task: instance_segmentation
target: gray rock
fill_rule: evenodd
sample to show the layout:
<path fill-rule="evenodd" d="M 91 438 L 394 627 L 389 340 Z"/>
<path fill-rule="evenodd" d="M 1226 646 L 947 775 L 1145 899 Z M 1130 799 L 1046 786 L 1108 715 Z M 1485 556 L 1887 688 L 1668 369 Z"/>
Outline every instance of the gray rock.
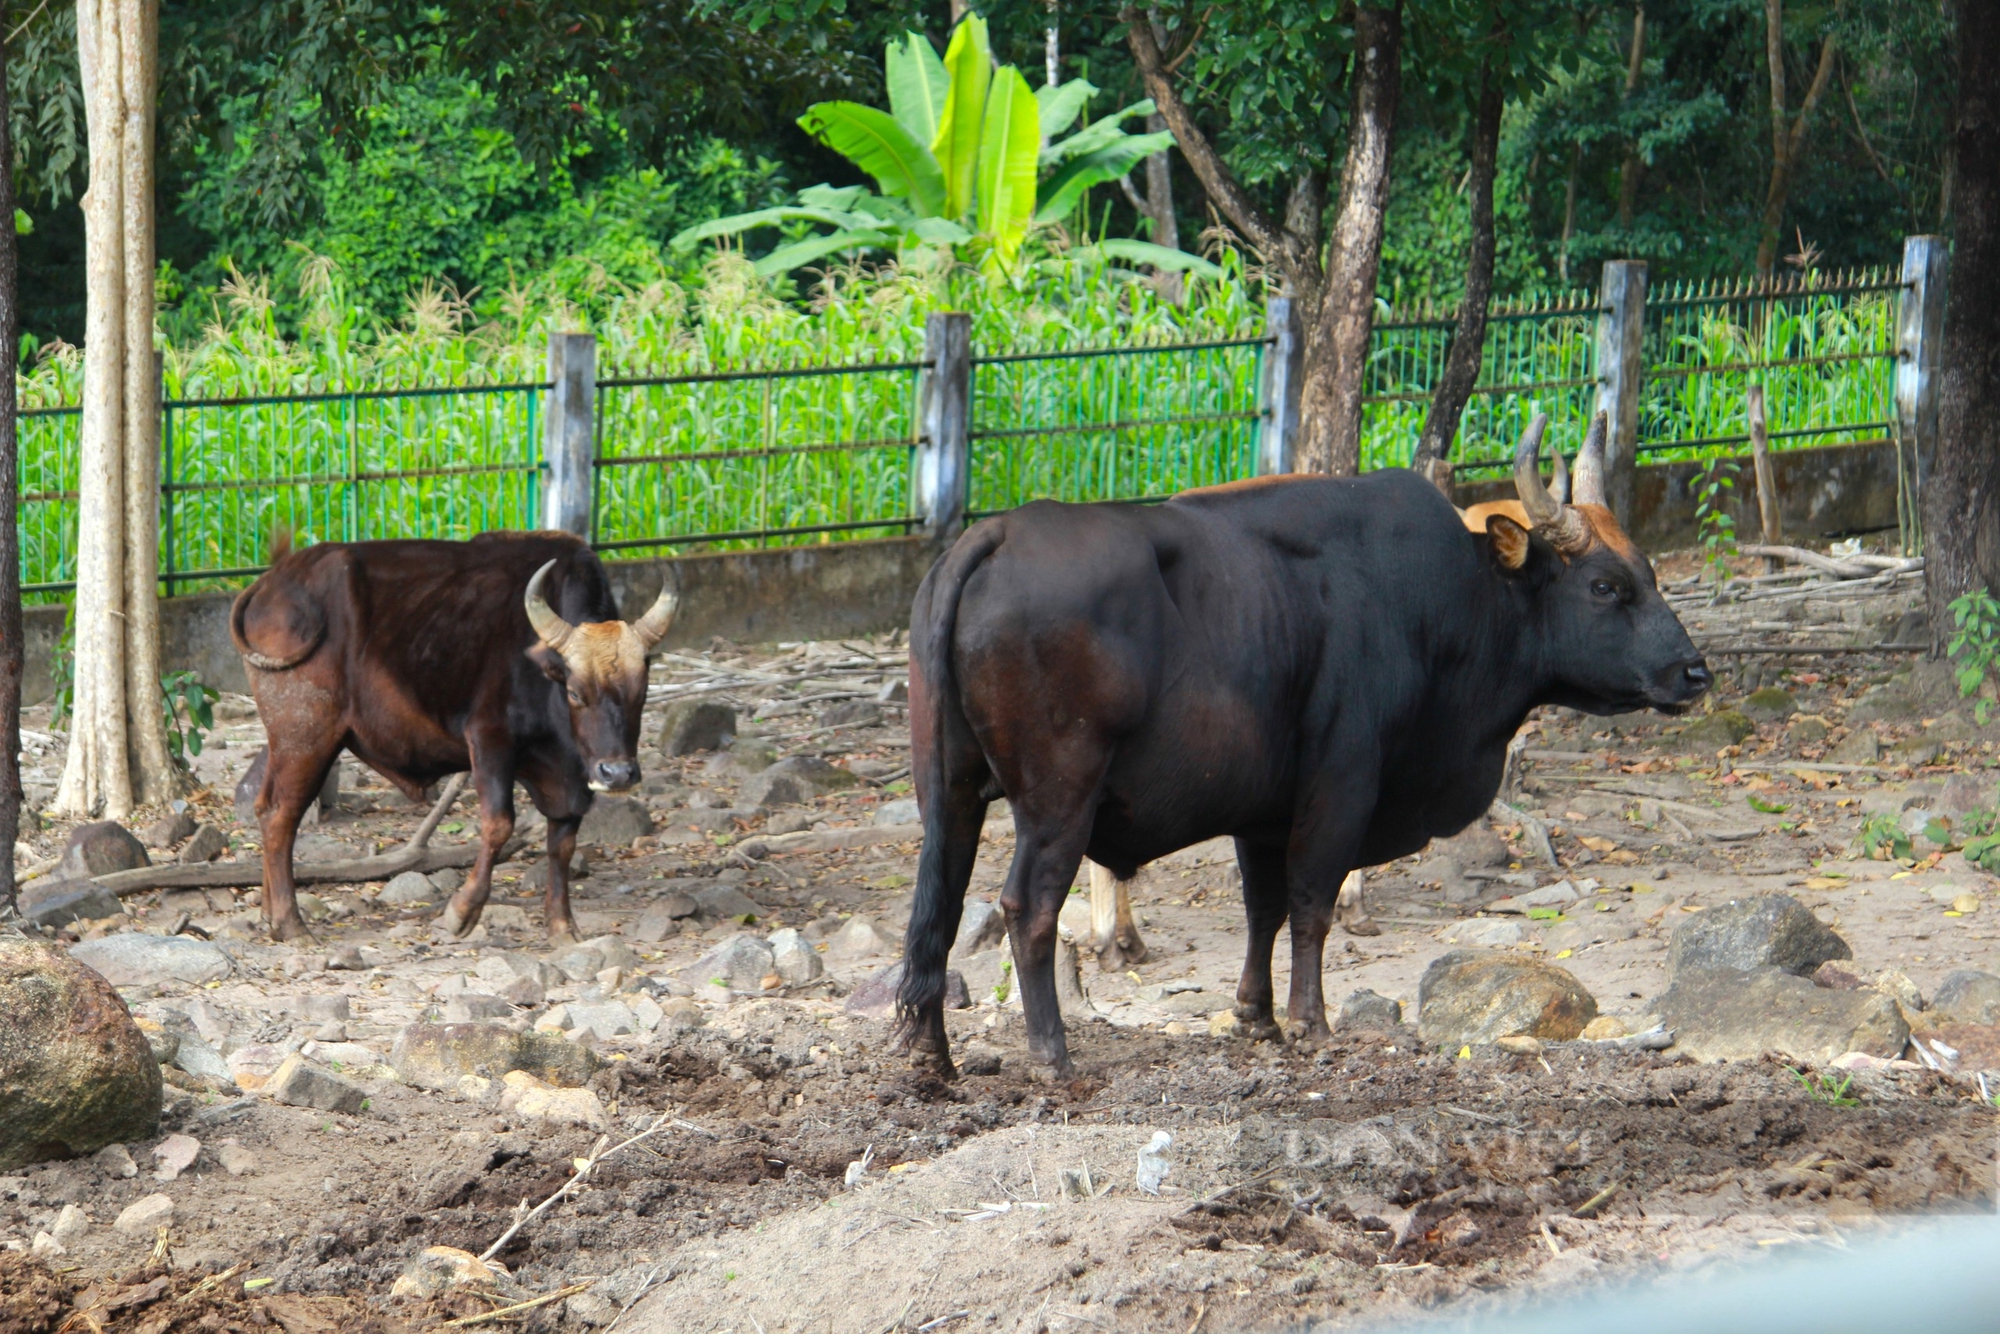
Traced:
<path fill-rule="evenodd" d="M 142 840 L 147 847 L 153 849 L 169 849 L 195 833 L 196 821 L 184 809 L 171 812 L 147 828 L 142 836 Z"/>
<path fill-rule="evenodd" d="M 107 981 L 58 949 L 18 938 L 0 940 L 0 1012 L 7 1016 L 0 1037 L 0 1171 L 9 1171 L 36 1162 L 93 1153 L 107 1145 L 150 1138 L 157 1126 L 164 1094 L 159 1066 L 147 1040 Z"/>
<path fill-rule="evenodd" d="M 1854 724 L 1850 714 L 1850 719 L 1853 729 L 1846 737 L 1832 748 L 1827 757 L 1832 763 L 1871 765 L 1878 762 L 1882 749 L 1880 739 L 1873 729 L 1864 725 Z"/>
<path fill-rule="evenodd" d="M 680 916 L 668 904 L 657 902 L 648 906 L 631 929 L 633 938 L 644 943 L 656 944 L 681 933 Z"/>
<path fill-rule="evenodd" d="M 499 996 L 470 992 L 458 994 L 447 999 L 443 1007 L 443 1020 L 447 1023 L 469 1023 L 495 1019 L 507 1019 L 513 1015 L 513 1005 L 506 999 Z M 517 982 L 527 982 L 531 986 L 535 985 L 529 979 L 516 979 Z"/>
<path fill-rule="evenodd" d="M 225 978 L 235 968 L 229 955 L 215 943 L 184 936 L 167 937 L 137 933 L 121 933 L 83 942 L 71 948 L 72 957 L 98 972 L 115 987 L 145 986 L 173 982 L 196 984 Z"/>
<path fill-rule="evenodd" d="M 1946 783 L 1935 804 L 1939 812 L 1956 819 L 1975 812 L 1991 810 L 1996 807 L 1996 784 L 1991 772 L 1974 771 L 1954 774 Z"/>
<path fill-rule="evenodd" d="M 336 994 L 321 994 L 286 997 L 281 1003 L 285 1011 L 300 1019 L 320 1023 L 335 1021 L 346 1021 L 352 1017 L 348 997 Z"/>
<path fill-rule="evenodd" d="M 1924 736 L 1914 736 L 1898 742 L 1889 747 L 1889 754 L 1898 763 L 1917 766 L 1931 764 L 1938 758 L 1943 748 L 1936 739 Z"/>
<path fill-rule="evenodd" d="M 817 817 L 816 812 L 805 810 L 786 811 L 782 810 L 773 810 L 766 819 L 764 831 L 767 835 L 774 836 L 807 831 L 813 826 Z"/>
<path fill-rule="evenodd" d="M 756 917 L 764 914 L 765 909 L 734 885 L 723 883 L 699 889 L 693 896 L 700 917 L 712 921 L 740 920 L 746 917 Z"/>
<path fill-rule="evenodd" d="M 1402 1006 L 1400 1002 L 1380 995 L 1371 989 L 1362 988 L 1353 992 L 1342 1002 L 1338 1015 L 1337 1026 L 1342 1029 L 1384 1031 L 1402 1024 Z"/>
<path fill-rule="evenodd" d="M 952 960 L 983 952 L 997 946 L 1006 937 L 1007 927 L 1005 912 L 994 902 L 977 898 L 965 901 L 956 938 L 950 952 Z"/>
<path fill-rule="evenodd" d="M 899 704 L 908 702 L 908 684 L 905 678 L 897 677 L 889 680 L 878 690 L 876 698 L 879 702 L 887 704 Z"/>
<path fill-rule="evenodd" d="M 585 1327 L 599 1327 L 611 1325 L 620 1316 L 620 1308 L 608 1298 L 594 1292 L 586 1291 L 567 1298 L 564 1304 L 565 1313 L 572 1320 Z"/>
<path fill-rule="evenodd" d="M 687 700 L 669 704 L 664 711 L 658 735 L 658 747 L 666 756 L 677 757 L 721 748 L 727 739 L 736 737 L 737 715 L 732 706 L 711 700 Z"/>
<path fill-rule="evenodd" d="M 71 833 L 63 848 L 57 873 L 65 879 L 83 880 L 151 865 L 150 859 L 141 841 L 115 821 L 99 821 L 78 826 Z"/>
<path fill-rule="evenodd" d="M 1675 1051 L 1698 1060 L 1754 1059 L 1774 1050 L 1795 1058 L 1824 1063 L 1852 1050 L 1886 1058 L 1899 1055 L 1908 1037 L 1909 1028 L 1894 998 L 1874 990 L 1842 991 L 1825 989 L 1774 966 L 1746 972 L 1690 972 L 1675 976 L 1672 986 L 1653 1005 L 1657 1017 L 1676 1034 Z"/>
<path fill-rule="evenodd" d="M 1690 753 L 1709 754 L 1726 747 L 1739 744 L 1756 729 L 1749 718 L 1739 711 L 1724 709 L 1692 722 L 1681 730 L 1673 740 L 1677 748 Z"/>
<path fill-rule="evenodd" d="M 1463 950 L 1446 954 L 1430 963 L 1419 984 L 1419 1035 L 1426 1044 L 1447 1049 L 1520 1034 L 1553 1041 L 1574 1040 L 1597 1013 L 1596 1001 L 1573 975 L 1558 967 L 1520 954 Z"/>
<path fill-rule="evenodd" d="M 638 955 L 618 935 L 606 934 L 590 938 L 582 943 L 583 947 L 596 950 L 602 960 L 600 968 L 616 967 L 629 971 L 639 963 Z"/>
<path fill-rule="evenodd" d="M 214 824 L 204 823 L 196 828 L 187 844 L 181 850 L 178 860 L 181 864 L 203 864 L 215 861 L 228 851 L 229 845 L 227 835 Z"/>
<path fill-rule="evenodd" d="M 702 992 L 713 994 L 717 991 L 757 993 L 762 990 L 762 981 L 775 972 L 775 959 L 771 946 L 759 936 L 748 933 L 739 933 L 726 939 L 681 973 L 682 980 Z"/>
<path fill-rule="evenodd" d="M 1744 970 L 1773 965 L 1799 976 L 1808 976 L 1828 960 L 1853 958 L 1848 944 L 1790 895 L 1773 894 L 1726 903 L 1685 919 L 1673 932 L 1668 955 L 1669 976 L 1676 978 L 1684 971 Z"/>
<path fill-rule="evenodd" d="M 1790 691 L 1778 686 L 1767 686 L 1755 691 L 1745 698 L 1741 707 L 1741 712 L 1755 723 L 1769 723 L 1782 722 L 1797 712 L 1798 706 L 1795 698 Z"/>
<path fill-rule="evenodd" d="M 897 991 L 900 987 L 904 971 L 904 964 L 899 962 L 863 981 L 849 996 L 843 1008 L 848 1014 L 871 1019 L 886 1019 L 894 1017 Z M 965 978 L 956 970 L 948 970 L 946 974 L 945 1006 L 949 1009 L 969 1009 L 972 1003 Z"/>
<path fill-rule="evenodd" d="M 586 944 L 579 944 L 563 950 L 550 957 L 549 963 L 566 981 L 579 983 L 591 981 L 599 971 L 608 966 L 601 952 Z"/>
<path fill-rule="evenodd" d="M 1816 745 L 1824 742 L 1832 730 L 1824 718 L 1816 715 L 1807 715 L 1793 718 L 1787 728 L 1787 737 L 1796 745 Z"/>
<path fill-rule="evenodd" d="M 1001 1000 L 1000 989 L 1004 981 L 1010 996 L 1012 991 L 1011 952 L 995 948 L 990 948 L 969 955 L 952 957 L 952 963 L 964 979 L 969 995 L 976 1000 Z"/>
<path fill-rule="evenodd" d="M 512 1070 L 522 1070 L 548 1083 L 570 1088 L 585 1084 L 600 1064 L 594 1053 L 556 1033 L 533 1031 L 518 1033 L 500 1025 L 487 1023 L 441 1024 L 416 1023 L 403 1027 L 387 1061 L 402 1082 L 439 1091 L 455 1091 L 466 1075 L 496 1080 Z"/>
<path fill-rule="evenodd" d="M 772 933 L 767 939 L 773 954 L 774 970 L 786 985 L 796 986 L 808 984 L 824 974 L 824 965 L 812 944 L 804 940 L 797 930 L 786 928 Z"/>
<path fill-rule="evenodd" d="M 580 1027 L 588 1030 L 600 1040 L 639 1032 L 639 1022 L 630 1006 L 618 999 L 590 1002 L 571 1002 L 568 1007 L 571 1029 Z"/>
<path fill-rule="evenodd" d="M 448 897 L 458 891 L 463 885 L 467 877 L 463 868 L 443 868 L 429 873 L 428 878 L 440 896 Z"/>
<path fill-rule="evenodd" d="M 922 821 L 918 803 L 915 798 L 904 798 L 880 803 L 876 808 L 871 822 L 877 826 L 915 825 Z"/>
<path fill-rule="evenodd" d="M 1512 854 L 1505 840 L 1483 819 L 1479 819 L 1456 835 L 1438 841 L 1437 847 L 1464 869 L 1482 869 L 1507 866 L 1512 861 Z"/>
<path fill-rule="evenodd" d="M 184 1032 L 181 1036 L 172 1062 L 179 1070 L 198 1078 L 233 1083 L 232 1077 L 221 1054 L 198 1033 Z"/>
<path fill-rule="evenodd" d="M 278 1103 L 350 1115 L 360 1112 L 367 1095 L 360 1086 L 309 1060 L 299 1053 L 294 1053 L 284 1059 L 260 1089 Z"/>
<path fill-rule="evenodd" d="M 1980 971 L 1961 969 L 1948 974 L 1932 1000 L 1931 1009 L 1943 1017 L 1959 1023 L 1992 1024 L 2000 1023 L 2000 976 Z"/>
<path fill-rule="evenodd" d="M 796 756 L 778 762 L 754 775 L 743 784 L 739 798 L 744 804 L 761 808 L 791 804 L 801 804 L 827 793 L 854 787 L 862 781 L 854 774 L 816 757 Z"/>
<path fill-rule="evenodd" d="M 706 761 L 703 766 L 704 772 L 714 778 L 737 781 L 761 772 L 777 762 L 778 750 L 774 744 L 762 738 L 739 737 L 726 750 Z"/>
<path fill-rule="evenodd" d="M 878 702 L 858 699 L 839 702 L 822 711 L 818 716 L 819 725 L 827 727 L 870 727 L 880 725 L 883 719 L 883 711 Z"/>
<path fill-rule="evenodd" d="M 53 928 L 81 920 L 95 920 L 117 915 L 124 910 L 116 894 L 90 880 L 46 879 L 33 882 L 19 893 L 18 909 L 23 919 L 46 928 Z"/>
<path fill-rule="evenodd" d="M 378 903 L 401 906 L 426 904 L 440 901 L 441 895 L 437 887 L 425 874 L 415 871 L 404 871 L 390 879 L 379 893 Z"/>
<path fill-rule="evenodd" d="M 605 848 L 628 847 L 638 838 L 655 831 L 651 815 L 644 802 L 634 797 L 597 795 L 584 816 L 577 835 L 580 842 L 598 845 Z"/>
<path fill-rule="evenodd" d="M 674 920 L 680 920 L 695 916 L 700 912 L 700 904 L 693 894 L 683 889 L 672 889 L 660 895 L 655 904 Z"/>
<path fill-rule="evenodd" d="M 113 1224 L 113 1229 L 123 1235 L 143 1240 L 153 1239 L 161 1229 L 169 1227 L 174 1219 L 175 1207 L 172 1198 L 162 1193 L 156 1193 L 144 1197 L 122 1210 Z"/>
<path fill-rule="evenodd" d="M 848 920 L 828 941 L 827 955 L 836 963 L 848 963 L 888 954 L 891 949 L 890 942 L 870 919 L 857 915 Z"/>
<path fill-rule="evenodd" d="M 1451 924 L 1440 933 L 1439 938 L 1444 943 L 1460 946 L 1484 948 L 1508 948 L 1519 945 L 1525 937 L 1525 931 L 1518 922 L 1501 918 L 1467 918 Z"/>

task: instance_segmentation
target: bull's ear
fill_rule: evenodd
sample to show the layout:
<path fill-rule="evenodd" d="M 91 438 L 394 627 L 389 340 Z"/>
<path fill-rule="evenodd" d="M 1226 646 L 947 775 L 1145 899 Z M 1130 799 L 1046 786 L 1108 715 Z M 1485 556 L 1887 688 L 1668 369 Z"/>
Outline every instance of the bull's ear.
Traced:
<path fill-rule="evenodd" d="M 1502 513 L 1488 516 L 1486 532 L 1496 557 L 1502 565 L 1511 570 L 1520 570 L 1526 564 L 1530 551 L 1530 533 L 1522 525 Z"/>
<path fill-rule="evenodd" d="M 542 643 L 538 643 L 526 651 L 526 655 L 551 681 L 561 684 L 566 682 L 569 674 L 567 665 L 561 654 Z"/>

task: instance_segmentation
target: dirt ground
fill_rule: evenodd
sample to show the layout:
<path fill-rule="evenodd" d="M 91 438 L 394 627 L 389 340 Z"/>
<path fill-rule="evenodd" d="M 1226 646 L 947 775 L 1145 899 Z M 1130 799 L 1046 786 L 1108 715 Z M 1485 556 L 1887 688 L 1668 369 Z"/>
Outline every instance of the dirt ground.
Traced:
<path fill-rule="evenodd" d="M 81 934 L 169 930 L 183 915 L 231 951 L 237 971 L 219 983 L 128 989 L 135 1014 L 171 1029 L 198 1011 L 235 1045 L 300 1046 L 325 1029 L 291 1014 L 289 997 L 345 996 L 345 1073 L 365 1084 L 369 1105 L 353 1116 L 289 1107 L 172 1071 L 162 1131 L 199 1139 L 201 1156 L 173 1181 L 154 1179 L 153 1142 L 129 1145 L 137 1176 L 92 1158 L 0 1176 L 0 1330 L 107 1329 L 414 1329 L 566 1292 L 494 1322 L 527 1329 L 809 1331 L 1297 1328 L 1517 1302 L 1553 1287 L 1836 1245 L 1918 1214 L 1993 1211 L 1997 1120 L 1974 1075 L 1904 1063 L 1858 1073 L 1839 1099 L 1780 1059 L 1713 1065 L 1610 1043 L 1553 1043 L 1540 1053 L 1425 1051 L 1411 1026 L 1342 1031 L 1318 1051 L 1210 1033 L 1211 1017 L 1228 1012 L 1241 959 L 1241 905 L 1226 843 L 1197 845 L 1146 870 L 1134 887 L 1149 959 L 1126 970 L 1084 965 L 1085 1012 L 1067 1014 L 1078 1076 L 1058 1083 L 1027 1059 L 1017 998 L 983 985 L 949 1023 L 968 1073 L 947 1084 L 890 1053 L 888 1024 L 846 1012 L 850 990 L 891 963 L 908 913 L 914 842 L 745 857 L 741 845 L 770 827 L 873 828 L 878 809 L 907 797 L 907 719 L 893 701 L 834 722 L 827 709 L 874 699 L 905 670 L 898 636 L 870 641 L 673 653 L 655 671 L 657 702 L 698 690 L 739 706 L 741 736 L 844 765 L 865 781 L 802 809 L 739 809 L 740 775 L 716 755 L 668 759 L 648 747 L 643 792 L 658 828 L 631 847 L 594 848 L 576 897 L 584 935 L 618 934 L 639 956 L 611 985 L 626 999 L 695 994 L 701 1026 L 590 1040 L 607 1063 L 592 1080 L 614 1141 L 659 1125 L 501 1248 L 504 1275 L 421 1302 L 387 1293 L 425 1246 L 485 1251 L 517 1213 L 565 1184 L 601 1134 L 504 1111 L 498 1096 L 429 1093 L 356 1061 L 459 992 L 487 989 L 471 970 L 495 953 L 549 954 L 518 862 L 502 873 L 498 914 L 464 943 L 437 937 L 432 907 L 383 905 L 374 886 L 322 888 L 317 942 L 272 947 L 248 894 L 142 895 Z M 1901 972 L 1926 996 L 1955 968 L 2000 971 L 2000 886 L 1953 853 L 1904 865 L 1856 857 L 1862 818 L 1929 802 L 1954 774 L 1994 769 L 1999 735 L 1953 710 L 1879 725 L 1886 754 L 1865 766 L 1830 762 L 1856 700 L 1911 660 L 1874 654 L 1717 659 L 1719 710 L 1763 684 L 1783 684 L 1826 732 L 1769 722 L 1726 752 L 1681 753 L 1670 734 L 1689 720 L 1540 716 L 1510 799 L 1549 828 L 1560 868 L 1538 862 L 1525 823 L 1502 822 L 1513 864 L 1493 870 L 1486 899 L 1566 878 L 1598 880 L 1587 907 L 1550 920 L 1513 918 L 1522 948 L 1558 961 L 1635 1032 L 1666 985 L 1666 942 L 1678 920 L 1729 899 L 1782 888 L 1837 928 L 1863 973 Z M 721 886 L 749 895 L 759 933 L 789 925 L 822 942 L 857 916 L 879 925 L 889 952 L 827 959 L 822 982 L 723 1002 L 688 967 L 746 923 L 698 915 L 661 941 L 638 940 L 637 922 L 663 895 Z M 1447 904 L 1425 856 L 1373 871 L 1366 897 L 1383 935 L 1337 938 L 1328 951 L 1328 996 L 1370 988 L 1415 1014 L 1417 978 L 1479 904 Z M 1686 560 L 1661 562 L 1697 641 L 1904 642 L 1920 583 L 1710 606 Z M 369 852 L 404 839 L 422 815 L 350 763 L 344 809 L 301 839 L 301 859 Z M 232 830 L 233 856 L 255 857 L 256 828 L 236 823 L 229 794 L 262 738 L 245 700 L 226 700 L 219 735 L 199 760 L 198 814 Z M 165 1245 L 109 1226 L 128 1204 L 159 1191 L 175 1202 Z M 1003 811 L 989 824 L 972 895 L 997 895 L 1013 837 Z M 29 791 L 45 798 L 59 769 L 60 739 L 29 718 Z M 1136 1156 L 1158 1130 L 1173 1137 L 1160 1195 L 1137 1188 Z M 59 1255 L 26 1253 L 69 1203 L 90 1219 Z M 604 980 L 551 987 L 546 1005 L 595 999 Z M 28 841 L 49 856 L 67 831 L 51 824 Z M 439 838 L 471 832 L 469 798 Z"/>

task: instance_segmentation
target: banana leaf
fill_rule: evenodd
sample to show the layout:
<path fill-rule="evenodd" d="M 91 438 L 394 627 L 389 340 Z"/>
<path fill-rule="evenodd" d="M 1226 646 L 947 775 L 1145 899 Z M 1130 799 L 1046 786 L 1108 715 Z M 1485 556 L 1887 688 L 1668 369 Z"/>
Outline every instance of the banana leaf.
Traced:
<path fill-rule="evenodd" d="M 947 96 L 932 153 L 944 176 L 944 203 L 939 215 L 955 220 L 962 219 L 974 205 L 983 121 L 992 73 L 986 22 L 975 15 L 968 15 L 955 30 L 943 61 L 949 77 Z"/>
<path fill-rule="evenodd" d="M 827 235 L 810 238 L 781 247 L 756 262 L 753 269 L 760 276 L 767 277 L 796 268 L 828 255 L 850 250 L 879 247 L 894 247 L 898 238 L 894 233 L 877 230 L 844 230 Z"/>
<path fill-rule="evenodd" d="M 907 200 L 921 216 L 937 216 L 945 203 L 945 184 L 936 159 L 893 115 L 855 102 L 837 101 L 814 104 L 798 122 L 807 132 L 875 177 L 882 194 Z"/>
<path fill-rule="evenodd" d="M 716 236 L 733 235 L 759 227 L 800 219 L 821 222 L 842 228 L 870 225 L 870 220 L 847 211 L 822 207 L 777 206 L 712 220 L 682 231 L 670 239 L 670 247 L 678 252 L 686 252 L 703 240 Z"/>
<path fill-rule="evenodd" d="M 1034 90 L 1038 106 L 1040 130 L 1044 141 L 1050 141 L 1074 124 L 1091 96 L 1099 90 L 1086 80 L 1079 78 L 1067 81 L 1059 85 L 1045 85 Z"/>
<path fill-rule="evenodd" d="M 1123 135 L 1095 151 L 1067 162 L 1041 187 L 1041 203 L 1035 214 L 1035 222 L 1043 224 L 1052 223 L 1068 215 L 1086 190 L 1094 185 L 1122 177 L 1146 158 L 1171 146 L 1174 138 L 1167 132 L 1143 135 Z"/>
<path fill-rule="evenodd" d="M 994 74 L 985 111 L 978 177 L 977 218 L 979 232 L 992 239 L 1002 263 L 1011 261 L 1025 237 L 1035 210 L 1037 159 L 1040 136 L 1037 102 L 1017 68 L 1007 65 Z"/>
<path fill-rule="evenodd" d="M 891 110 L 896 119 L 920 143 L 928 145 L 936 140 L 949 84 L 945 68 L 928 39 L 919 33 L 907 32 L 904 42 L 890 42 L 886 52 L 885 75 Z"/>

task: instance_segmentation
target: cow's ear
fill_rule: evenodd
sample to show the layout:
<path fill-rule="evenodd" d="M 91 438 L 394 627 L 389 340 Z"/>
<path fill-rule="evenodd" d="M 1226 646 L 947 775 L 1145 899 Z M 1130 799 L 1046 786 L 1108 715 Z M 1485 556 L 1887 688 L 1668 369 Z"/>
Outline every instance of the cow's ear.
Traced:
<path fill-rule="evenodd" d="M 566 682 L 569 674 L 567 665 L 561 654 L 540 642 L 526 651 L 526 655 L 551 681 L 561 684 Z"/>
<path fill-rule="evenodd" d="M 1530 534 L 1522 525 L 1503 514 L 1493 514 L 1487 519 L 1486 532 L 1496 557 L 1509 570 L 1521 570 L 1527 562 L 1530 552 Z"/>

